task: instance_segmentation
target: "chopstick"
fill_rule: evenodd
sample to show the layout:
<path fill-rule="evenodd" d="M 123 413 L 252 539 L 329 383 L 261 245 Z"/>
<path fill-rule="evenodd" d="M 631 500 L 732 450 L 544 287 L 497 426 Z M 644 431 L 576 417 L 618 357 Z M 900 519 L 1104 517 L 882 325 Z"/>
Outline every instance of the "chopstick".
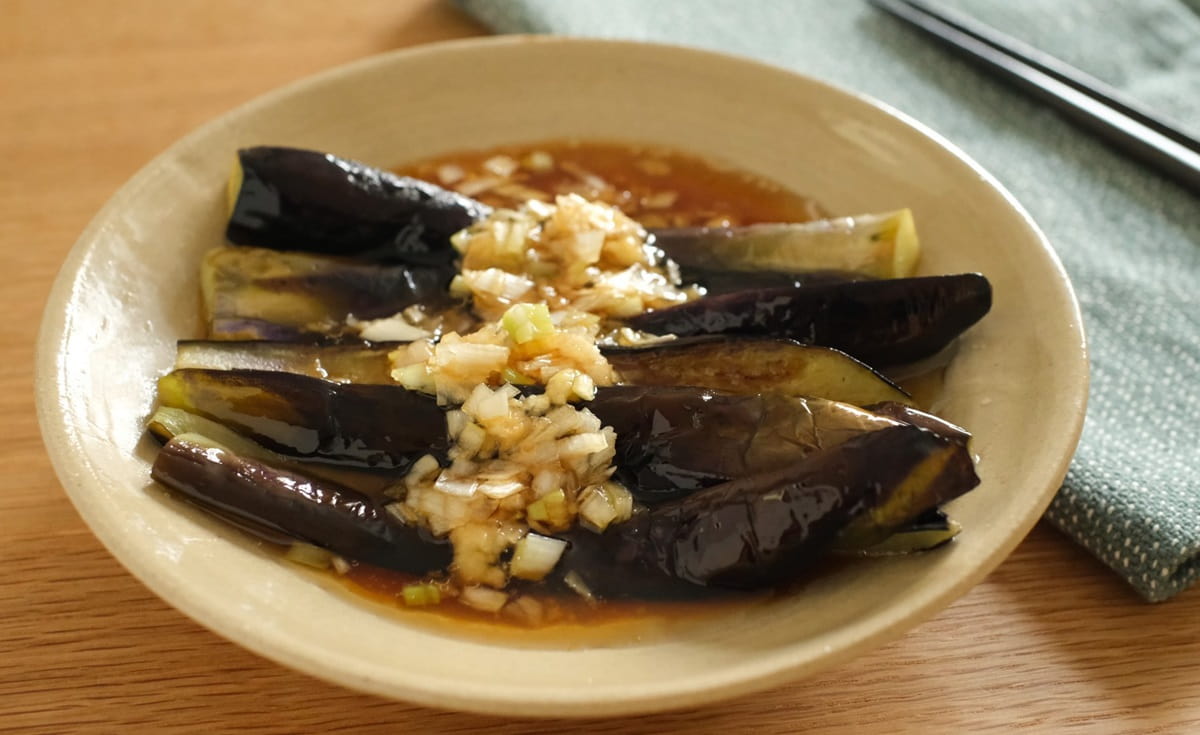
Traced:
<path fill-rule="evenodd" d="M 1200 193 L 1200 141 L 1144 109 L 1104 83 L 1052 56 L 997 31 L 975 20 L 920 0 L 870 0 L 879 8 L 917 27 L 1004 77 L 1089 131 L 1177 181 L 1193 192 Z"/>

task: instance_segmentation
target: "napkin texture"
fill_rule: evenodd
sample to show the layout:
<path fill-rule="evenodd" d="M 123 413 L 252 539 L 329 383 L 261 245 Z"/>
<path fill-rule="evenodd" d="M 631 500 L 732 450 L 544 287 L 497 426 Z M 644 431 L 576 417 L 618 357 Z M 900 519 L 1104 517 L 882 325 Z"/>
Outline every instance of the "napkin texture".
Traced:
<path fill-rule="evenodd" d="M 862 2 L 701 0 L 458 0 L 459 5 L 498 32 L 531 32 L 680 43 L 753 57 L 870 95 L 917 118 L 949 138 L 1000 179 L 1039 223 L 1063 260 L 1081 302 L 1092 359 L 1091 398 L 1079 451 L 1046 517 L 1126 579 L 1145 599 L 1162 602 L 1200 578 L 1200 270 L 1200 198 L 1109 148 L 1019 92 L 938 45 L 932 39 Z M 1200 0 L 948 0 L 943 3 L 1052 54 L 1117 87 L 1196 135 L 1200 119 Z"/>

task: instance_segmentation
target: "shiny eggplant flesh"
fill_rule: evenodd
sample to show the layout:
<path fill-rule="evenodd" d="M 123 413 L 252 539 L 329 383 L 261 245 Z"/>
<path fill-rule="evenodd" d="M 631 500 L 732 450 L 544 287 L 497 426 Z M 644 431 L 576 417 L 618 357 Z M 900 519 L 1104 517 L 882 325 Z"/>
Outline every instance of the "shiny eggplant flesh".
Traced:
<path fill-rule="evenodd" d="M 734 334 L 785 337 L 803 343 L 836 348 L 873 366 L 893 365 L 915 361 L 937 353 L 985 314 L 991 307 L 991 288 L 986 278 L 978 273 L 939 276 L 847 282 L 778 289 L 754 290 L 704 297 L 692 302 L 638 315 L 626 321 L 630 327 L 657 334 L 672 333 L 682 337 L 706 334 Z"/>
<path fill-rule="evenodd" d="M 622 383 L 637 385 L 689 385 L 736 393 L 777 393 L 787 395 L 817 397 L 861 406 L 882 402 L 911 403 L 911 398 L 900 388 L 866 365 L 834 349 L 800 344 L 792 340 L 718 336 L 681 339 L 643 347 L 606 349 L 605 356 L 616 370 Z"/>
<path fill-rule="evenodd" d="M 229 185 L 231 213 L 226 236 L 234 244 L 285 250 L 295 250 L 417 265 L 448 265 L 457 257 L 449 242 L 450 236 L 490 213 L 490 208 L 479 202 L 424 181 L 404 177 L 325 153 L 291 148 L 262 146 L 240 150 Z"/>
<path fill-rule="evenodd" d="M 605 426 L 615 429 L 617 475 L 641 503 L 662 502 L 730 479 L 785 466 L 804 455 L 898 423 L 847 404 L 822 399 L 753 394 L 737 395 L 690 387 L 613 386 L 600 388 L 587 406 Z M 448 448 L 445 415 L 431 396 L 392 385 L 338 384 L 297 374 L 270 371 L 178 369 L 158 380 L 159 404 L 193 413 L 219 422 L 276 452 L 301 458 L 360 467 L 404 469 L 426 452 L 442 458 Z"/>
<path fill-rule="evenodd" d="M 393 518 L 375 498 L 327 480 L 315 479 L 238 455 L 208 438 L 195 434 L 181 434 L 172 439 L 160 451 L 150 471 L 154 479 L 200 506 L 241 522 L 246 529 L 262 528 L 272 533 L 267 540 L 278 541 L 278 534 L 316 545 L 348 558 L 391 569 L 422 575 L 446 569 L 452 559 L 451 546 Z"/>
<path fill-rule="evenodd" d="M 260 341 L 183 340 L 178 343 L 175 368 L 197 368 L 217 370 L 231 370 L 244 369 L 294 373 L 341 383 L 376 384 L 395 385 L 388 354 L 408 343 L 382 342 L 374 343 L 358 342 L 336 343 Z"/>
<path fill-rule="evenodd" d="M 217 421 L 275 452 L 308 460 L 379 469 L 405 469 L 424 453 L 443 455 L 448 448 L 445 416 L 432 397 L 391 386 L 338 384 L 304 376 L 279 372 L 244 370 L 219 371 L 184 369 L 173 371 L 158 380 L 158 399 L 161 406 L 181 409 Z"/>
<path fill-rule="evenodd" d="M 934 508 L 923 513 L 914 520 L 897 529 L 881 541 L 871 545 L 855 547 L 844 545 L 841 538 L 835 541 L 833 551 L 863 556 L 884 556 L 899 555 L 931 550 L 943 546 L 955 538 L 961 532 L 961 524 L 948 517 L 942 509 Z"/>
<path fill-rule="evenodd" d="M 621 597 L 630 584 L 640 593 L 645 579 L 657 573 L 699 585 L 744 589 L 766 587 L 793 580 L 828 550 L 847 521 L 871 508 L 895 488 L 919 482 L 959 483 L 954 492 L 963 493 L 973 485 L 960 476 L 932 477 L 923 471 L 932 457 L 963 450 L 935 434 L 912 426 L 896 426 L 862 435 L 810 455 L 789 466 L 769 472 L 745 476 L 652 509 L 611 530 L 601 544 L 612 564 L 596 565 L 567 562 L 591 590 L 603 596 Z"/>
<path fill-rule="evenodd" d="M 201 265 L 202 292 L 210 337 L 224 339 L 269 339 L 283 334 L 287 339 L 338 332 L 350 316 L 363 320 L 390 316 L 416 303 L 430 309 L 447 309 L 454 304 L 446 289 L 455 272 L 449 267 L 386 266 L 300 253 L 287 253 L 258 248 L 221 247 L 207 253 Z"/>
<path fill-rule="evenodd" d="M 696 268 L 718 273 L 722 271 L 804 273 L 819 271 L 842 271 L 877 278 L 901 278 L 911 276 L 919 256 L 919 244 L 911 212 L 907 209 L 883 214 L 871 214 L 798 223 L 768 223 L 730 228 L 690 228 L 653 230 L 655 244 L 680 265 L 683 274 Z"/>

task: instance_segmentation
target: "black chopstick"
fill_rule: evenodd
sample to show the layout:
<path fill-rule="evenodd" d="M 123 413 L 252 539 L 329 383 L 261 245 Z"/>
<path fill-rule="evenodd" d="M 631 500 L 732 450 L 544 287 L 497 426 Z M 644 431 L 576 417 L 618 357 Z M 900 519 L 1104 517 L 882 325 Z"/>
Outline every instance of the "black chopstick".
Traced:
<path fill-rule="evenodd" d="M 1200 141 L 1148 112 L 1103 83 L 1051 56 L 996 31 L 983 24 L 919 0 L 871 0 L 876 6 L 914 25 L 1000 74 L 1085 128 L 1178 181 L 1193 192 L 1200 193 Z"/>

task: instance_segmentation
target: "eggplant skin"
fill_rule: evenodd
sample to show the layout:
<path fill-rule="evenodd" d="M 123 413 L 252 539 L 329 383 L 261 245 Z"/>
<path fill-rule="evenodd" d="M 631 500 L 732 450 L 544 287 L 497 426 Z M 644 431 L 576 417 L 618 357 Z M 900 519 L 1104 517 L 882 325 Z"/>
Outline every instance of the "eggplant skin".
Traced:
<path fill-rule="evenodd" d="M 396 175 L 373 167 L 322 152 L 282 147 L 262 146 L 238 150 L 237 164 L 230 182 L 231 213 L 226 235 L 231 243 L 285 250 L 297 250 L 419 265 L 438 265 L 451 263 L 456 256 L 448 237 L 490 213 L 490 208 L 472 199 L 416 179 Z"/>
<path fill-rule="evenodd" d="M 393 519 L 376 499 L 327 480 L 317 480 L 237 455 L 214 442 L 196 434 L 182 434 L 169 441 L 160 451 L 152 467 L 152 478 L 202 507 L 249 528 L 259 527 L 322 547 L 347 558 L 395 570 L 421 575 L 446 569 L 452 560 L 451 547 Z"/>
<path fill-rule="evenodd" d="M 911 362 L 936 354 L 990 310 L 992 298 L 990 283 L 980 274 L 969 273 L 939 276 L 816 284 L 792 288 L 754 289 L 706 297 L 688 303 L 638 315 L 626 322 L 633 328 L 657 334 L 673 334 L 682 337 L 704 334 L 733 334 L 784 337 L 803 343 L 835 348 L 873 366 L 893 365 Z"/>

